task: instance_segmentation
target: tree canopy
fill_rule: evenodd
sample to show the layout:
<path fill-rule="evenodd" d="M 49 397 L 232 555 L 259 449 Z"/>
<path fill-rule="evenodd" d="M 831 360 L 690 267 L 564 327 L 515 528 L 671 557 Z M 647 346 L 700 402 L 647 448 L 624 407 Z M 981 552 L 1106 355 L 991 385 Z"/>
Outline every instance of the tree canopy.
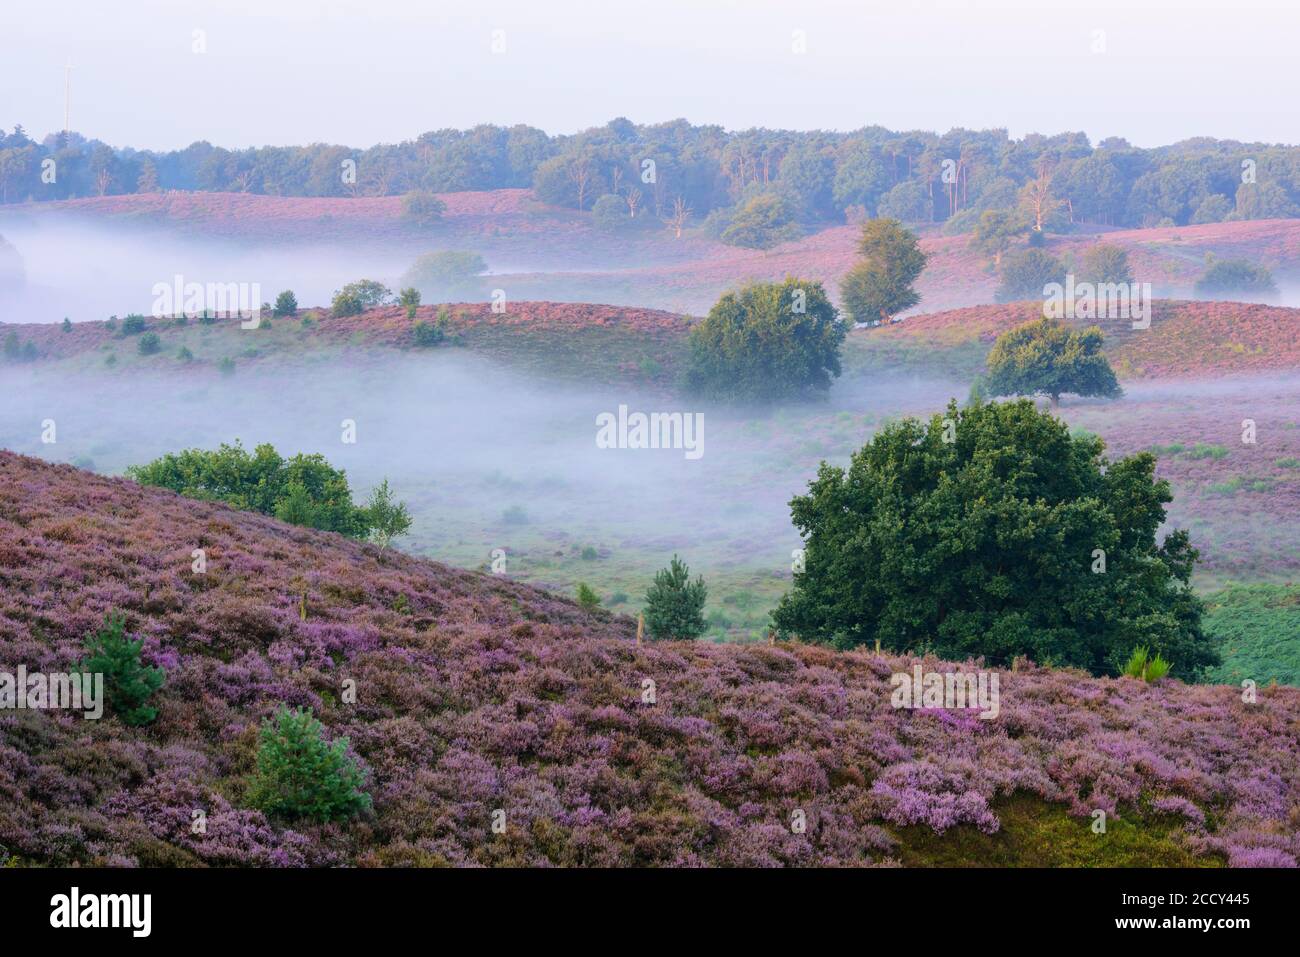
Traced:
<path fill-rule="evenodd" d="M 878 218 L 870 220 L 863 225 L 859 246 L 860 260 L 845 277 L 841 285 L 841 300 L 848 315 L 857 323 L 889 322 L 894 315 L 918 304 L 921 298 L 912 286 L 926 265 L 927 255 L 920 249 L 918 237 L 895 219 Z"/>
<path fill-rule="evenodd" d="M 1005 403 L 976 403 L 959 410 L 955 402 L 927 423 L 911 419 L 886 426 L 842 468 L 823 463 L 806 493 L 791 500 L 792 517 L 805 542 L 805 565 L 773 616 L 781 633 L 846 647 L 876 642 L 895 652 L 928 650 L 949 661 L 977 656 L 1002 667 L 1021 654 L 1041 663 L 1084 668 L 1095 674 L 1117 674 L 1138 646 L 1162 654 L 1178 676 L 1193 677 L 1218 657 L 1201 628 L 1202 604 L 1188 584 L 1197 555 L 1185 531 L 1171 531 L 1159 545 L 1154 538 L 1172 498 L 1168 483 L 1154 478 L 1155 458 L 1147 452 L 1108 462 L 1100 437 L 1072 434 L 1065 423 L 1024 399 Z"/>
<path fill-rule="evenodd" d="M 1069 393 L 1084 396 L 1119 397 L 1122 390 L 1108 361 L 1101 351 L 1103 336 L 1098 326 L 1076 331 L 1057 319 L 1044 319 L 1022 325 L 999 336 L 987 359 L 988 371 L 985 387 L 992 395 L 1047 395 L 1055 405 L 1062 394 Z"/>
<path fill-rule="evenodd" d="M 767 402 L 826 391 L 841 372 L 839 352 L 846 330 L 820 284 L 790 277 L 780 283 L 756 283 L 723 295 L 706 317 L 691 329 L 686 379 L 689 389 L 707 397 L 738 401 Z"/>

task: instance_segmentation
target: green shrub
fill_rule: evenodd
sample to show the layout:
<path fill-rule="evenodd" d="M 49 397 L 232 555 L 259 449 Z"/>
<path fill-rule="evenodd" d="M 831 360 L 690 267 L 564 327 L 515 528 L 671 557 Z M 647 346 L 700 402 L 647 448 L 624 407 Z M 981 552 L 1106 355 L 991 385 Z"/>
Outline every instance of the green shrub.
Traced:
<path fill-rule="evenodd" d="M 216 450 L 191 449 L 163 456 L 145 465 L 128 467 L 127 476 L 142 484 L 166 488 L 192 498 L 222 501 L 239 508 L 260 512 L 294 524 L 332 531 L 364 539 L 371 529 L 368 510 L 354 506 L 345 471 L 333 468 L 321 455 L 299 454 L 285 460 L 270 444 L 258 445 L 250 455 L 238 441 L 233 446 L 223 444 Z"/>
<path fill-rule="evenodd" d="M 140 355 L 145 356 L 153 355 L 159 352 L 161 348 L 159 336 L 154 332 L 146 332 L 138 341 L 138 351 Z"/>
<path fill-rule="evenodd" d="M 709 398 L 743 402 L 770 402 L 829 390 L 833 378 L 841 375 L 840 348 L 847 331 L 819 283 L 790 277 L 780 283 L 758 282 L 722 296 L 706 317 L 692 328 L 689 335 L 690 354 L 685 383 L 692 391 Z"/>
<path fill-rule="evenodd" d="M 988 374 L 985 381 L 988 391 L 995 395 L 1047 395 L 1055 407 L 1063 393 L 1071 393 L 1083 396 L 1117 397 L 1123 394 L 1113 370 L 1102 351 L 1103 336 L 1098 326 L 1077 331 L 1058 319 L 1045 318 L 1016 327 L 998 337 L 987 359 Z"/>
<path fill-rule="evenodd" d="M 439 222 L 446 208 L 445 204 L 433 193 L 421 189 L 407 193 L 402 200 L 402 219 L 417 226 L 428 226 Z"/>
<path fill-rule="evenodd" d="M 131 640 L 125 633 L 125 616 L 106 614 L 103 628 L 86 639 L 86 656 L 79 667 L 82 672 L 103 674 L 105 702 L 126 725 L 140 726 L 151 722 L 157 717 L 157 709 L 149 704 L 149 700 L 163 684 L 165 677 L 164 669 L 144 665 L 141 660 L 142 640 Z"/>
<path fill-rule="evenodd" d="M 371 797 L 363 791 L 365 776 L 348 750 L 348 738 L 327 742 L 321 725 L 307 708 L 292 709 L 282 705 L 271 718 L 265 720 L 260 729 L 256 768 L 248 794 L 249 803 L 268 814 L 291 820 L 301 818 L 325 822 L 349 818 L 369 808 Z"/>
<path fill-rule="evenodd" d="M 720 241 L 730 245 L 756 249 L 767 249 L 782 243 L 798 239 L 803 233 L 793 221 L 793 212 L 783 198 L 773 193 L 763 193 L 755 196 L 738 206 L 730 219 L 730 224 L 721 232 Z"/>
<path fill-rule="evenodd" d="M 413 342 L 417 347 L 424 348 L 436 346 L 445 340 L 445 335 L 442 329 L 436 324 L 426 322 L 418 319 L 412 328 L 412 336 Z"/>
<path fill-rule="evenodd" d="M 576 599 L 578 603 L 584 610 L 593 611 L 600 607 L 601 603 L 601 599 L 597 592 L 584 582 L 578 582 L 576 589 Z"/>
<path fill-rule="evenodd" d="M 627 211 L 627 205 L 620 196 L 613 194 L 606 194 L 599 197 L 592 206 L 591 213 L 593 224 L 596 228 L 606 232 L 613 232 L 623 228 L 631 223 Z"/>
<path fill-rule="evenodd" d="M 1170 664 L 1158 653 L 1153 657 L 1149 657 L 1149 650 L 1145 647 L 1139 647 L 1134 649 L 1122 671 L 1123 675 L 1140 679 L 1147 682 L 1153 682 L 1159 680 L 1167 675 L 1170 669 Z"/>
<path fill-rule="evenodd" d="M 687 565 L 674 554 L 669 567 L 658 572 L 646 596 L 644 612 L 646 627 L 652 637 L 658 639 L 694 639 L 705 633 L 707 626 L 702 613 L 707 596 L 707 588 L 701 576 L 691 583 Z"/>
<path fill-rule="evenodd" d="M 999 272 L 1000 283 L 995 293 L 995 299 L 999 302 L 1008 302 L 1039 299 L 1044 296 L 1044 287 L 1052 283 L 1064 284 L 1066 279 L 1066 268 L 1061 261 L 1042 249 L 1030 248 L 1009 253 L 1003 257 Z"/>
<path fill-rule="evenodd" d="M 62 323 L 62 332 L 71 332 L 72 328 L 72 324 L 69 318 L 65 317 Z"/>
<path fill-rule="evenodd" d="M 278 294 L 272 312 L 275 317 L 291 317 L 296 315 L 298 306 L 295 294 L 289 290 L 285 290 Z"/>
<path fill-rule="evenodd" d="M 146 320 L 144 316 L 139 314 L 129 314 L 122 320 L 121 331 L 123 336 L 143 333 L 146 328 Z"/>
<path fill-rule="evenodd" d="M 364 511 L 371 539 L 383 550 L 387 548 L 393 538 L 406 535 L 412 523 L 406 504 L 394 500 L 386 477 L 373 491 Z"/>
<path fill-rule="evenodd" d="M 234 374 L 236 367 L 234 359 L 230 355 L 220 359 L 217 364 L 218 369 L 222 375 L 229 376 Z"/>
<path fill-rule="evenodd" d="M 408 319 L 414 319 L 421 300 L 421 295 L 418 289 L 408 287 L 401 290 L 398 297 L 398 302 L 405 310 Z"/>
<path fill-rule="evenodd" d="M 177 353 L 178 360 L 187 364 L 193 361 L 194 357 L 189 347 L 181 346 Z"/>
<path fill-rule="evenodd" d="M 1204 273 L 1195 283 L 1195 290 L 1198 296 L 1218 298 L 1241 294 L 1259 297 L 1267 297 L 1277 292 L 1277 288 L 1270 271 L 1266 267 L 1258 266 L 1242 259 L 1216 259 L 1207 256 L 1207 267 Z"/>
<path fill-rule="evenodd" d="M 1101 438 L 1071 435 L 1065 422 L 1025 400 L 957 408 L 955 401 L 927 422 L 909 418 L 880 428 L 845 468 L 823 463 L 805 493 L 791 501 L 792 520 L 804 540 L 805 564 L 772 617 L 781 633 L 843 647 L 880 645 L 894 652 L 925 648 L 947 661 L 983 655 L 993 665 L 1007 665 L 1018 655 L 1101 674 L 1117 674 L 1137 643 L 1162 652 L 1187 679 L 1219 660 L 1217 650 L 1200 625 L 1204 605 L 1189 585 L 1198 554 L 1185 530 L 1171 530 L 1157 541 L 1172 494 L 1168 481 L 1155 478 L 1156 459 L 1146 452 L 1114 460 L 1105 457 Z M 952 550 L 952 529 L 961 529 L 961 548 Z"/>

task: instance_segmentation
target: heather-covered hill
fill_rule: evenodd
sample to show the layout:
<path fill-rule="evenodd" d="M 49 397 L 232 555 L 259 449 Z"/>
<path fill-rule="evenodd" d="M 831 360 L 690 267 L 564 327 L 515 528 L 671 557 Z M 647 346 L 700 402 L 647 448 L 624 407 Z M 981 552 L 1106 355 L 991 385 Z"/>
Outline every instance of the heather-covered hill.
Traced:
<path fill-rule="evenodd" d="M 670 379 L 680 361 L 691 318 L 662 311 L 584 303 L 510 302 L 505 312 L 497 313 L 485 302 L 421 306 L 412 320 L 401 307 L 380 307 L 355 316 L 333 318 L 327 309 L 303 309 L 296 318 L 274 318 L 265 313 L 258 329 L 243 329 L 237 317 L 179 323 L 169 319 L 149 319 L 147 329 L 159 335 L 160 352 L 149 356 L 138 355 L 138 335 L 126 335 L 103 320 L 75 323 L 66 332 L 60 324 L 0 323 L 0 339 L 13 332 L 20 343 L 32 342 L 41 360 L 66 360 L 100 368 L 107 361 L 120 370 L 159 371 L 177 368 L 180 348 L 190 350 L 184 365 L 191 374 L 216 374 L 220 359 L 229 358 L 240 368 L 263 362 L 312 358 L 348 351 L 354 360 L 360 350 L 416 349 L 415 324 L 439 324 L 446 337 L 441 348 L 464 348 L 540 375 L 574 378 L 587 382 L 652 382 Z"/>
<path fill-rule="evenodd" d="M 442 313 L 449 346 L 461 346 L 541 375 L 577 378 L 585 381 L 675 384 L 684 356 L 692 317 L 658 310 L 587 303 L 511 301 L 501 314 L 484 302 L 421 306 L 412 320 L 400 307 L 375 308 L 356 316 L 334 318 L 324 309 L 302 309 L 297 319 L 264 319 L 263 328 L 247 330 L 235 319 L 178 324 L 171 320 L 148 320 L 148 328 L 161 338 L 159 354 L 138 356 L 137 339 L 98 321 L 76 323 L 66 332 L 56 323 L 0 323 L 0 338 L 13 332 L 20 344 L 33 343 L 40 361 L 65 359 L 101 365 L 110 358 L 118 368 L 157 370 L 176 366 L 180 348 L 187 348 L 190 372 L 215 374 L 218 361 L 229 356 L 237 365 L 295 358 L 306 354 L 362 348 L 415 349 L 415 323 L 435 323 Z M 1106 337 L 1105 349 L 1122 380 L 1270 373 L 1300 368 L 1300 309 L 1249 303 L 1155 300 L 1150 329 L 1134 330 L 1128 320 L 1077 320 L 1078 325 L 1100 324 Z M 978 306 L 915 315 L 887 327 L 853 330 L 844 346 L 846 374 L 896 367 L 968 380 L 983 370 L 986 356 L 998 334 L 1043 315 L 1041 302 Z"/>
<path fill-rule="evenodd" d="M 1130 320 L 1090 319 L 1070 320 L 1077 326 L 1099 325 L 1105 337 L 1104 349 L 1122 380 L 1179 378 L 1270 373 L 1300 368 L 1300 309 L 1252 303 L 1156 300 L 1152 304 L 1150 329 L 1134 329 Z M 846 343 L 846 366 L 940 368 L 957 377 L 970 377 L 982 371 L 987 353 L 1000 333 L 1043 316 L 1041 301 L 978 306 L 914 315 L 890 326 L 860 331 Z"/>
<path fill-rule="evenodd" d="M 157 722 L 142 729 L 58 713 L 25 711 L 0 714 L 0 840 L 19 863 L 146 864 L 686 864 L 1052 863 L 1294 865 L 1300 853 L 1300 690 L 1260 688 L 1258 703 L 1245 704 L 1238 688 L 1098 679 L 1028 666 L 1001 674 L 1000 715 L 984 722 L 967 712 L 894 710 L 889 677 L 916 661 L 806 646 L 635 645 L 629 620 L 587 615 L 571 602 L 485 574 L 471 573 L 130 483 L 0 451 L 0 661 L 46 671 L 67 670 L 106 610 L 121 609 L 150 661 L 167 669 Z M 369 775 L 374 810 L 351 822 L 320 825 L 272 821 L 244 805 L 258 722 L 280 702 L 312 707 L 333 735 L 346 735 Z M 1091 814 L 1112 811 L 1105 834 L 1093 834 Z M 205 834 L 190 828 L 196 808 L 208 814 Z M 345 704 L 339 689 L 355 680 L 357 703 Z M 206 550 L 207 572 L 192 571 L 197 548 Z M 505 833 L 492 833 L 496 810 L 505 811 Z"/>

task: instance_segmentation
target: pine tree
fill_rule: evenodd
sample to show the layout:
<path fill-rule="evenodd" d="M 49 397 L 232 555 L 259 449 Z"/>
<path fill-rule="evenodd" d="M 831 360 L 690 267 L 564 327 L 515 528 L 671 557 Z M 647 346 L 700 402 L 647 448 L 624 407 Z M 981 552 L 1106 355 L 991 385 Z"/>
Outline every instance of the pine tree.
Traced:
<path fill-rule="evenodd" d="M 365 775 L 348 752 L 349 743 L 346 737 L 326 742 L 322 725 L 307 708 L 291 709 L 283 705 L 261 727 L 255 774 L 248 795 L 250 803 L 267 813 L 287 818 L 308 818 L 322 822 L 350 817 L 370 807 L 372 799 L 363 790 Z"/>
<path fill-rule="evenodd" d="M 81 671 L 92 674 L 103 673 L 104 692 L 107 703 L 125 724 L 138 726 L 152 722 L 157 717 L 157 708 L 148 704 L 148 700 L 163 684 L 165 673 L 163 669 L 144 665 L 141 660 L 142 640 L 131 640 L 124 632 L 125 616 L 108 614 L 99 632 L 88 638 L 86 648 L 87 656 L 80 665 Z"/>
<path fill-rule="evenodd" d="M 688 566 L 674 554 L 669 567 L 657 573 L 652 586 L 647 593 L 644 612 L 647 627 L 652 637 L 658 639 L 694 639 L 704 633 L 707 626 L 702 614 L 707 595 L 707 588 L 701 576 L 690 583 Z"/>

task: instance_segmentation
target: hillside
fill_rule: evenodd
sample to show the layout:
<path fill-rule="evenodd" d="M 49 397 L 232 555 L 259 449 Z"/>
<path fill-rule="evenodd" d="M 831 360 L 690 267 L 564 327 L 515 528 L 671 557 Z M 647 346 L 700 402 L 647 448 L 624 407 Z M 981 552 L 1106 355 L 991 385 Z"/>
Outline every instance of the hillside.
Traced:
<path fill-rule="evenodd" d="M 487 302 L 447 304 L 447 342 L 539 374 L 593 381 L 674 384 L 683 361 L 691 317 L 659 310 L 586 303 L 510 301 L 504 313 L 494 313 Z M 191 350 L 190 371 L 215 373 L 217 361 L 229 356 L 238 366 L 325 351 L 414 348 L 414 323 L 434 323 L 443 307 L 426 304 L 411 321 L 399 307 L 375 308 L 355 317 L 332 318 L 325 309 L 303 309 L 296 319 L 266 319 L 263 329 L 243 330 L 235 319 L 177 324 L 169 320 L 148 320 L 162 342 L 158 355 L 138 356 L 136 339 L 97 321 L 75 323 L 67 333 L 56 323 L 0 324 L 0 337 L 13 331 L 19 343 L 33 342 L 41 359 L 103 364 L 111 354 L 113 365 L 125 369 L 175 367 L 181 347 Z M 1099 320 L 1106 337 L 1105 350 L 1123 381 L 1269 373 L 1300 368 L 1300 309 L 1245 303 L 1156 300 L 1149 330 L 1133 330 L 1128 321 Z M 940 374 L 967 382 L 981 371 L 995 337 L 1018 324 L 1042 317 L 1042 304 L 1033 302 L 978 306 L 915 315 L 888 327 L 851 331 L 844 348 L 846 376 L 893 368 Z"/>
<path fill-rule="evenodd" d="M 1269 373 L 1300 368 L 1300 309 L 1251 303 L 1157 300 L 1152 305 L 1150 329 L 1134 329 L 1127 320 L 1074 320 L 1075 326 L 1099 325 L 1105 335 L 1104 349 L 1122 380 L 1181 378 Z M 983 368 L 988 351 L 998 335 L 1020 324 L 1043 317 L 1041 301 L 978 306 L 913 315 L 891 326 L 863 331 L 849 338 L 846 350 L 850 366 L 860 362 L 868 367 L 897 366 L 939 368 L 961 377 L 972 377 Z"/>
<path fill-rule="evenodd" d="M 586 615 L 570 602 L 527 587 L 128 483 L 0 451 L 0 648 L 5 662 L 50 671 L 67 669 L 107 609 L 124 611 L 149 660 L 167 669 L 157 722 L 143 730 L 51 712 L 10 712 L 0 718 L 0 841 L 20 863 L 143 864 L 854 864 L 881 863 L 1294 865 L 1300 854 L 1300 689 L 1261 688 L 1257 705 L 1244 705 L 1234 686 L 1149 685 L 1029 667 L 1001 675 L 1001 715 L 987 722 L 963 712 L 893 710 L 889 677 L 916 661 L 801 646 L 634 645 L 630 619 Z M 372 776 L 373 813 L 348 825 L 286 825 L 242 806 L 259 721 L 280 702 L 311 706 L 333 735 L 345 735 Z M 1103 836 L 1089 829 L 1094 809 L 1117 811 Z M 191 833 L 193 809 L 207 811 L 206 834 Z M 356 680 L 357 704 L 341 703 L 343 680 Z M 206 549 L 207 572 L 190 570 L 194 548 Z M 505 834 L 490 830 L 496 809 L 506 811 Z M 805 812 L 807 831 L 790 828 L 795 811 Z"/>
<path fill-rule="evenodd" d="M 287 361 L 348 353 L 356 360 L 361 352 L 415 348 L 414 327 L 417 322 L 436 323 L 443 312 L 446 316 L 444 348 L 466 348 L 499 361 L 543 375 L 600 382 L 659 381 L 678 366 L 690 318 L 656 310 L 578 303 L 510 302 L 506 312 L 498 314 L 485 302 L 421 306 L 412 320 L 398 307 L 375 308 L 356 316 L 332 318 L 327 309 L 302 309 L 296 318 L 274 318 L 265 313 L 260 328 L 244 330 L 236 317 L 202 321 L 148 320 L 148 328 L 160 337 L 160 352 L 150 356 L 138 355 L 138 335 L 124 335 L 120 327 L 110 328 L 106 320 L 76 323 L 67 332 L 58 324 L 0 324 L 0 338 L 13 332 L 21 343 L 33 342 L 42 361 L 64 361 L 100 367 L 107 361 L 119 369 L 163 371 L 180 367 L 176 357 L 183 346 L 193 357 L 184 364 L 189 372 L 216 375 L 218 361 L 229 357 L 239 369 L 271 361 Z"/>
<path fill-rule="evenodd" d="M 507 289 L 511 299 L 579 301 L 655 307 L 677 312 L 704 313 L 724 290 L 750 280 L 780 280 L 789 274 L 819 280 L 837 297 L 839 282 L 857 257 L 858 226 L 822 225 L 802 238 L 765 251 L 734 247 L 709 239 L 694 221 L 680 240 L 656 221 L 611 233 L 595 229 L 589 213 L 539 203 L 527 188 L 439 194 L 447 208 L 441 223 L 421 229 L 402 222 L 400 197 L 317 198 L 178 191 L 98 197 L 0 207 L 0 233 L 13 226 L 78 223 L 117 227 L 131 226 L 190 237 L 276 247 L 338 244 L 380 250 L 403 268 L 419 253 L 442 248 L 467 248 L 483 254 L 492 272 L 491 282 Z M 1239 257 L 1271 267 L 1284 291 L 1300 278 L 1300 219 L 1273 219 L 1140 229 L 1079 226 L 1077 232 L 1051 235 L 1047 249 L 1077 270 L 1088 247 L 1102 241 L 1127 249 L 1136 279 L 1152 283 L 1157 297 L 1189 297 L 1210 253 L 1221 258 Z M 991 258 L 970 250 L 968 235 L 943 236 L 934 225 L 915 224 L 930 260 L 916 287 L 923 298 L 918 310 L 927 313 L 992 302 L 999 280 Z"/>

